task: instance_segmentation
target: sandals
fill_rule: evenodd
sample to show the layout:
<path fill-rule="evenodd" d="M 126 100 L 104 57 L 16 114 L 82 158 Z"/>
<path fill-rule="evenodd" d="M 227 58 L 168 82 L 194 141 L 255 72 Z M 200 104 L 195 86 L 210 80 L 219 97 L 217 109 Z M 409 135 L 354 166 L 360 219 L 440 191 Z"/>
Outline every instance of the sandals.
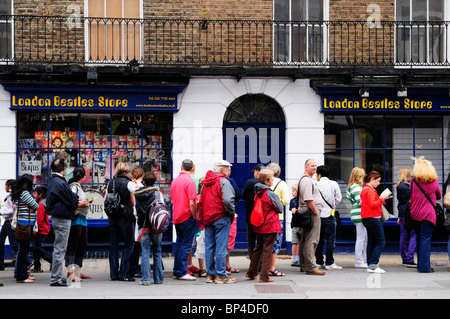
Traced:
<path fill-rule="evenodd" d="M 205 269 L 199 269 L 198 274 L 199 277 L 207 277 L 207 273 Z"/>
<path fill-rule="evenodd" d="M 274 271 L 270 271 L 269 269 L 269 276 L 271 276 L 282 277 L 286 275 L 285 273 L 279 272 L 279 271 L 275 269 Z"/>
<path fill-rule="evenodd" d="M 238 273 L 241 271 L 238 269 L 236 269 L 232 267 L 228 268 L 226 270 L 227 275 L 230 275 L 232 273 Z"/>

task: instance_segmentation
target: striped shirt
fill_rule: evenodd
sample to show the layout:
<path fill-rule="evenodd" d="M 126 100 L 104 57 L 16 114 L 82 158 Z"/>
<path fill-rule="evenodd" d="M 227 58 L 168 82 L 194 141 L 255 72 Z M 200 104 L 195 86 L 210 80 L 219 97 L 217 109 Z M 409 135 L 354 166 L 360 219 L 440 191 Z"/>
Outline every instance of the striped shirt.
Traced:
<path fill-rule="evenodd" d="M 23 191 L 18 202 L 17 200 L 13 201 L 17 208 L 17 221 L 22 225 L 29 225 L 34 226 L 37 216 L 36 212 L 39 207 L 39 205 L 28 191 Z"/>
<path fill-rule="evenodd" d="M 352 222 L 355 223 L 360 223 L 362 222 L 361 213 L 361 200 L 360 196 L 362 189 L 361 185 L 357 184 L 352 184 L 350 188 L 351 189 L 347 189 L 346 195 L 350 202 L 351 202 L 352 206 L 350 213 L 350 217 Z"/>

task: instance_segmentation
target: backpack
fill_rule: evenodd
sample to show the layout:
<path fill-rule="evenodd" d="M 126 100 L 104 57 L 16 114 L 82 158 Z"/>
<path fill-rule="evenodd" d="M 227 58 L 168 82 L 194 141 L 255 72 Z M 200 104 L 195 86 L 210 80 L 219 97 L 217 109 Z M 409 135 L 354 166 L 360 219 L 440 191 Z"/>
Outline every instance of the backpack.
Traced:
<path fill-rule="evenodd" d="M 251 215 L 250 220 L 251 224 L 256 227 L 260 227 L 264 224 L 265 218 L 263 210 L 262 200 L 261 197 L 257 194 L 255 195 L 254 206 Z"/>
<path fill-rule="evenodd" d="M 170 215 L 161 198 L 160 192 L 156 190 L 155 194 L 155 198 L 152 203 L 147 210 L 148 213 L 146 217 L 146 221 L 147 227 L 144 226 L 143 230 L 138 239 L 139 242 L 144 233 L 149 230 L 154 234 L 159 234 L 163 233 L 168 229 L 169 225 Z"/>
<path fill-rule="evenodd" d="M 112 192 L 108 192 L 104 202 L 104 209 L 105 213 L 109 216 L 121 216 L 125 213 L 124 205 L 120 203 L 121 197 L 120 199 L 120 194 L 116 191 L 115 184 L 116 178 L 113 178 L 113 183 Z"/>

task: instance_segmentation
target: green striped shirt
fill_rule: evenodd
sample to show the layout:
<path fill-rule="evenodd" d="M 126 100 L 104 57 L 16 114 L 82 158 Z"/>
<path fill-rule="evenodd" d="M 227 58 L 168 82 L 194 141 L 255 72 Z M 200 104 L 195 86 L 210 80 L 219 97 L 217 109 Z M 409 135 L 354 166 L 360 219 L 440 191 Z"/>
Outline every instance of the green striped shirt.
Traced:
<path fill-rule="evenodd" d="M 350 202 L 351 202 L 352 206 L 350 213 L 350 217 L 352 222 L 355 223 L 360 223 L 362 222 L 361 213 L 361 201 L 360 194 L 362 190 L 362 187 L 358 184 L 354 184 L 349 188 L 351 189 L 347 189 L 346 195 Z"/>

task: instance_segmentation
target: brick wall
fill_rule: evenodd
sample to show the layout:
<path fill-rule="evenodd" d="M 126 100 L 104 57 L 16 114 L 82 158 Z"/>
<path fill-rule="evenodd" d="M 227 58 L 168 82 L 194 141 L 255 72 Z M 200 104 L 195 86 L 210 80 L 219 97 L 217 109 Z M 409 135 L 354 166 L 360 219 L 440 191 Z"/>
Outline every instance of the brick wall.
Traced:
<path fill-rule="evenodd" d="M 189 64 L 242 63 L 272 63 L 274 37 L 273 24 L 273 0 L 144 0 L 143 11 L 144 23 L 133 21 L 126 22 L 115 20 L 113 28 L 102 20 L 91 20 L 86 24 L 82 23 L 76 28 L 69 27 L 66 20 L 37 18 L 15 22 L 15 56 L 24 60 L 45 59 L 52 61 L 63 61 L 69 58 L 73 62 L 83 62 L 85 58 L 85 45 L 89 47 L 88 57 L 94 59 L 143 59 L 153 64 L 180 63 L 185 61 Z M 329 24 L 318 29 L 324 39 L 329 34 L 328 48 L 331 64 L 344 64 L 355 60 L 360 63 L 388 63 L 393 61 L 394 49 L 393 36 L 394 24 L 384 24 L 370 29 L 367 20 L 372 13 L 367 11 L 372 1 L 348 0 L 329 0 Z M 83 17 L 84 0 L 69 1 L 31 0 L 15 0 L 15 15 L 58 16 L 66 17 L 73 13 L 70 5 L 78 6 Z M 394 21 L 394 0 L 377 0 L 381 20 Z M 248 22 L 228 22 L 224 20 L 243 20 Z M 111 36 L 105 41 L 104 31 Z M 112 47 L 122 46 L 113 52 Z M 341 21 L 356 21 L 349 24 Z M 142 35 L 142 48 L 139 43 Z M 89 42 L 85 44 L 85 36 Z M 124 30 L 123 35 L 118 29 Z"/>
<path fill-rule="evenodd" d="M 394 0 L 388 0 L 366 1 L 356 0 L 329 0 L 329 21 L 356 21 L 352 24 L 335 23 L 330 25 L 329 35 L 330 39 L 330 55 L 334 58 L 329 62 L 344 63 L 355 60 L 362 64 L 367 63 L 371 64 L 378 63 L 394 63 L 394 24 L 383 22 L 376 26 L 367 22 L 375 23 L 375 15 L 379 13 L 379 21 L 394 21 L 395 17 L 394 6 Z M 377 7 L 369 6 L 376 5 Z"/>

